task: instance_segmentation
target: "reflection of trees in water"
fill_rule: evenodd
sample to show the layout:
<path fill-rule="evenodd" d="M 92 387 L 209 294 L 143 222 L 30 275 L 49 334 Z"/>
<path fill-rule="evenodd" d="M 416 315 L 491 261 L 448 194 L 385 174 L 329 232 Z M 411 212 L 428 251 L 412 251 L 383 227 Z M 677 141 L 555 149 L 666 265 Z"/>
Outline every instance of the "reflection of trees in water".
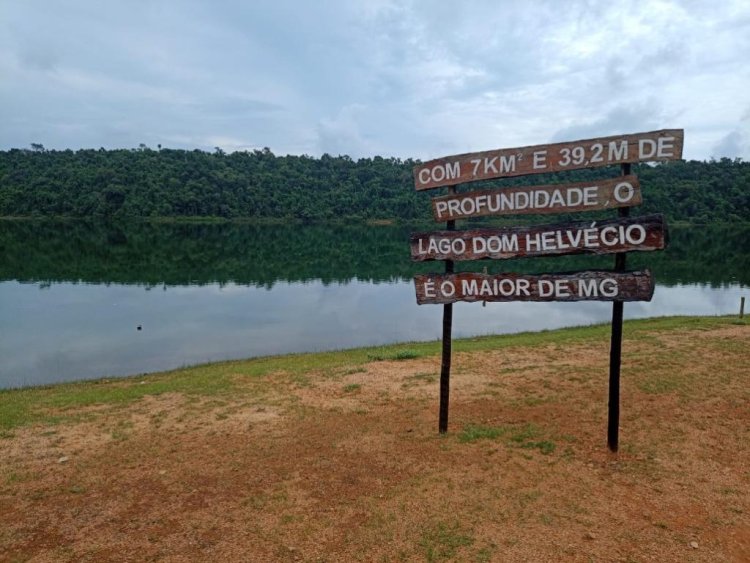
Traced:
<path fill-rule="evenodd" d="M 404 226 L 369 227 L 348 225 L 288 226 L 266 226 L 235 224 L 166 224 L 130 223 L 117 225 L 85 222 L 48 222 L 0 221 L 0 280 L 16 280 L 24 282 L 74 282 L 140 284 L 149 286 L 218 283 L 233 283 L 270 287 L 277 281 L 293 282 L 320 279 L 325 283 L 346 282 L 356 279 L 375 282 L 409 279 L 417 272 L 442 271 L 441 263 L 414 264 L 410 261 L 408 238 L 412 228 Z M 669 248 L 664 252 L 630 253 L 627 264 L 631 268 L 651 267 L 659 284 L 706 283 L 714 286 L 731 283 L 750 284 L 750 226 L 672 228 Z M 572 256 L 566 257 L 456 263 L 458 271 L 481 271 L 486 266 L 490 272 L 510 271 L 529 272 L 569 271 L 611 267 L 612 256 Z"/>

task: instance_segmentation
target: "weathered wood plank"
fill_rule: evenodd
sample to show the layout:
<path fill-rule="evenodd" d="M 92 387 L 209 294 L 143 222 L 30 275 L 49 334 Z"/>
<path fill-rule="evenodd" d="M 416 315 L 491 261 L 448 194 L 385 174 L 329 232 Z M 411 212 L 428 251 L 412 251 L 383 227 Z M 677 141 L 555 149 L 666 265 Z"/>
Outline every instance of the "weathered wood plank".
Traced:
<path fill-rule="evenodd" d="M 433 198 L 432 205 L 434 219 L 439 222 L 476 217 L 530 214 L 542 214 L 589 211 L 640 205 L 642 201 L 640 184 L 636 175 L 580 183 L 508 187 L 500 189 L 469 192 Z"/>
<path fill-rule="evenodd" d="M 584 140 L 462 154 L 435 159 L 415 166 L 413 170 L 416 191 L 481 180 L 605 166 L 624 163 L 677 160 L 682 157 L 684 134 L 683 129 L 671 129 L 625 135 L 620 135 Z"/>
<path fill-rule="evenodd" d="M 411 255 L 412 261 L 447 260 L 457 261 L 580 254 L 605 254 L 636 251 L 651 251 L 664 249 L 668 241 L 668 229 L 662 214 L 653 214 L 648 216 L 622 218 L 597 221 L 575 222 L 551 225 L 540 225 L 477 229 L 461 231 L 440 231 L 412 234 L 410 238 Z"/>
<path fill-rule="evenodd" d="M 437 274 L 416 275 L 414 279 L 418 304 L 446 304 L 460 301 L 469 302 L 485 301 L 494 302 L 529 301 L 650 301 L 654 291 L 653 278 L 649 270 L 620 273 L 596 270 L 567 273 L 532 275 L 509 273 L 490 275 L 475 273 Z"/>

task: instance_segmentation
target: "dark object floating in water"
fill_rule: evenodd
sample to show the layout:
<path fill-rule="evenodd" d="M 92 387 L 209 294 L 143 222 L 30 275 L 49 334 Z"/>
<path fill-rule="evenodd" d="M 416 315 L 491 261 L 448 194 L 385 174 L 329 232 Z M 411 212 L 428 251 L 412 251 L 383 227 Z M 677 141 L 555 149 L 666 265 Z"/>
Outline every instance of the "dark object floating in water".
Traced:
<path fill-rule="evenodd" d="M 142 330 L 142 326 L 140 325 L 138 325 L 137 328 L 138 331 L 141 331 Z"/>

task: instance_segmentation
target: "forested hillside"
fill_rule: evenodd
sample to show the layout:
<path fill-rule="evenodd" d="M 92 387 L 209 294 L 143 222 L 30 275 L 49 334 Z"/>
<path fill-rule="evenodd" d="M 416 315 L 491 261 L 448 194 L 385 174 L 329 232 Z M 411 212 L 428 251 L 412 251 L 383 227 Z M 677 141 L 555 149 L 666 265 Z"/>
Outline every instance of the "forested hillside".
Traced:
<path fill-rule="evenodd" d="M 353 160 L 346 156 L 276 156 L 268 149 L 227 154 L 218 149 L 213 153 L 167 149 L 104 150 L 48 151 L 36 143 L 31 150 L 21 149 L 0 152 L 0 216 L 115 217 L 212 217 L 317 221 L 337 219 L 385 219 L 407 221 L 429 219 L 429 194 L 414 191 L 411 171 L 417 161 L 378 157 Z M 633 172 L 640 177 L 645 200 L 639 211 L 665 213 L 669 219 L 701 223 L 715 221 L 750 222 L 750 163 L 725 159 L 707 162 L 695 161 L 633 166 Z M 617 166 L 602 170 L 590 170 L 482 183 L 486 186 L 578 181 L 619 174 Z"/>

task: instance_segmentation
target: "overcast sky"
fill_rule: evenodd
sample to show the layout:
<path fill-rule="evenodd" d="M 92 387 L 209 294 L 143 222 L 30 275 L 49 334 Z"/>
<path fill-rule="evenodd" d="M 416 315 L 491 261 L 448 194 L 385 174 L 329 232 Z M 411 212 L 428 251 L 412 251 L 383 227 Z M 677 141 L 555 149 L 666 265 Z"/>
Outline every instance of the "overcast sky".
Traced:
<path fill-rule="evenodd" d="M 49 149 L 156 147 L 243 150 L 268 147 L 275 153 L 434 158 L 451 154 L 669 128 L 685 128 L 685 159 L 750 158 L 750 0 L 693 0 L 407 1 L 111 0 L 0 0 L 0 150 L 40 143 Z"/>

